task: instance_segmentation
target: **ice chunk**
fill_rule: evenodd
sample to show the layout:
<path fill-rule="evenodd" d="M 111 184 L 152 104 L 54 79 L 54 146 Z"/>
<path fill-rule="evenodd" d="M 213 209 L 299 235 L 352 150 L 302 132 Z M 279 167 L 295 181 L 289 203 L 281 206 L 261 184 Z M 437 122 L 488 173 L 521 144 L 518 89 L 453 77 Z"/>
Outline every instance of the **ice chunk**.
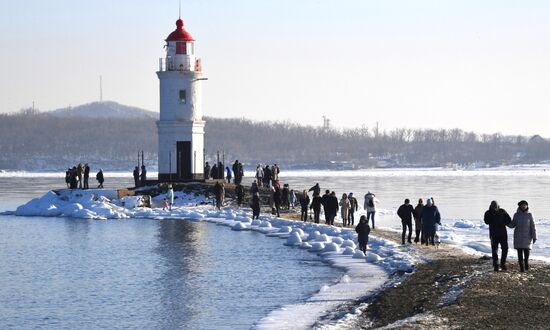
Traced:
<path fill-rule="evenodd" d="M 292 232 L 289 237 L 288 237 L 286 242 L 285 245 L 290 246 L 302 245 L 302 240 L 298 232 Z"/>
<path fill-rule="evenodd" d="M 315 242 L 311 243 L 311 249 L 310 247 L 309 251 L 314 252 L 322 251 L 325 247 L 325 246 L 323 242 Z"/>

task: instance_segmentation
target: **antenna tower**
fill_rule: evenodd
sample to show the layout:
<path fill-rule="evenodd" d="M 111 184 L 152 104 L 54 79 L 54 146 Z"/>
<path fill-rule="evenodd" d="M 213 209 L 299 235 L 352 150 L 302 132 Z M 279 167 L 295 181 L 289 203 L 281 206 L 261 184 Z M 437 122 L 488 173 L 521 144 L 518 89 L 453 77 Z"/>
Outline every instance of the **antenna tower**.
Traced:
<path fill-rule="evenodd" d="M 100 96 L 100 100 L 98 101 L 103 102 L 102 89 L 102 77 L 100 74 L 99 79 L 99 86 Z"/>

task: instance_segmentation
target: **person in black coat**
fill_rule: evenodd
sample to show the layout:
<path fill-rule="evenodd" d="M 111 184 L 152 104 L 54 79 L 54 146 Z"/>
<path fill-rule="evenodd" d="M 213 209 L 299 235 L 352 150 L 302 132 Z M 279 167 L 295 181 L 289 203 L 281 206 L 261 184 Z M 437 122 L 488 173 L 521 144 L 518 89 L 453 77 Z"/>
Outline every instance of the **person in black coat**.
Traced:
<path fill-rule="evenodd" d="M 358 234 L 358 238 L 359 248 L 364 253 L 366 253 L 366 249 L 370 232 L 370 227 L 367 221 L 367 217 L 363 214 L 360 218 L 359 224 L 356 226 L 355 230 Z"/>
<path fill-rule="evenodd" d="M 257 192 L 253 194 L 252 198 L 251 207 L 253 212 L 253 216 L 252 219 L 257 219 L 259 218 L 260 210 L 260 202 L 259 193 Z"/>
<path fill-rule="evenodd" d="M 89 189 L 89 180 L 90 168 L 88 164 L 86 163 L 84 167 L 84 189 Z"/>
<path fill-rule="evenodd" d="M 72 169 L 68 168 L 65 174 L 65 182 L 67 186 L 67 188 L 70 188 L 71 176 L 71 170 Z"/>
<path fill-rule="evenodd" d="M 314 220 L 318 225 L 320 218 L 320 213 L 322 202 L 322 198 L 318 195 L 320 194 L 314 194 L 311 202 L 310 209 L 312 209 L 314 213 Z"/>
<path fill-rule="evenodd" d="M 310 199 L 307 193 L 308 192 L 304 190 L 300 198 L 301 214 L 301 221 L 302 219 L 305 223 L 307 221 L 308 213 L 308 209 L 310 201 Z"/>
<path fill-rule="evenodd" d="M 408 238 L 408 243 L 412 243 L 411 239 L 412 235 L 412 218 L 414 214 L 414 209 L 410 203 L 409 199 L 405 199 L 404 204 L 399 207 L 397 213 L 401 219 L 402 225 L 402 244 L 405 244 L 406 230 L 409 229 Z"/>
<path fill-rule="evenodd" d="M 421 217 L 423 237 L 426 245 L 435 245 L 435 235 L 437 230 L 437 226 L 441 224 L 441 216 L 438 209 L 433 202 L 431 198 L 426 199 L 426 205 L 427 206 L 423 207 Z"/>
<path fill-rule="evenodd" d="M 334 220 L 338 212 L 339 208 L 339 202 L 334 191 L 332 191 L 330 195 L 330 210 L 331 214 L 330 221 L 330 225 L 334 225 Z"/>
<path fill-rule="evenodd" d="M 280 217 L 280 215 L 279 211 L 281 206 L 282 200 L 282 195 L 281 190 L 279 187 L 275 187 L 275 191 L 273 195 L 273 200 L 277 217 Z"/>
<path fill-rule="evenodd" d="M 324 195 L 322 196 L 322 200 L 321 202 L 323 207 L 325 218 L 325 222 L 326 224 L 330 224 L 330 214 L 331 216 L 330 207 L 331 203 L 330 202 L 331 199 L 329 190 L 326 190 Z"/>
<path fill-rule="evenodd" d="M 321 190 L 320 185 L 319 187 L 319 183 L 317 183 L 307 191 L 312 191 L 314 196 L 316 195 L 320 196 Z"/>
<path fill-rule="evenodd" d="M 98 188 L 103 188 L 104 178 L 103 172 L 101 168 L 98 173 L 96 175 L 96 179 L 98 182 L 99 183 Z"/>
<path fill-rule="evenodd" d="M 204 169 L 204 180 L 208 180 L 210 178 L 211 168 L 208 161 L 207 163 L 206 161 Z"/>
<path fill-rule="evenodd" d="M 264 171 L 263 181 L 264 187 L 269 187 L 269 183 L 271 182 L 272 172 L 269 166 L 266 165 Z"/>
<path fill-rule="evenodd" d="M 240 184 L 238 184 L 235 189 L 237 200 L 238 207 L 239 205 L 240 207 L 242 203 L 244 198 L 245 190 L 244 192 L 244 187 Z"/>
<path fill-rule="evenodd" d="M 511 223 L 511 218 L 507 212 L 499 206 L 498 201 L 492 201 L 489 208 L 484 215 L 484 222 L 489 226 L 489 230 L 491 242 L 492 255 L 494 270 L 499 272 L 498 253 L 498 249 L 499 243 L 502 251 L 500 263 L 500 267 L 502 270 L 506 270 L 506 261 L 508 250 L 508 239 L 506 226 Z"/>
<path fill-rule="evenodd" d="M 350 192 L 348 195 L 348 198 L 350 202 L 349 218 L 349 222 L 351 222 L 352 227 L 354 224 L 354 214 L 358 209 L 358 202 L 356 198 L 354 196 L 353 198 L 353 193 Z"/>
<path fill-rule="evenodd" d="M 77 170 L 76 166 L 72 166 L 74 167 L 70 170 L 70 189 L 77 189 L 78 185 L 78 181 Z"/>
<path fill-rule="evenodd" d="M 134 183 L 136 188 L 139 187 L 140 183 L 140 177 L 139 168 L 140 167 L 136 166 L 133 171 L 133 173 Z"/>

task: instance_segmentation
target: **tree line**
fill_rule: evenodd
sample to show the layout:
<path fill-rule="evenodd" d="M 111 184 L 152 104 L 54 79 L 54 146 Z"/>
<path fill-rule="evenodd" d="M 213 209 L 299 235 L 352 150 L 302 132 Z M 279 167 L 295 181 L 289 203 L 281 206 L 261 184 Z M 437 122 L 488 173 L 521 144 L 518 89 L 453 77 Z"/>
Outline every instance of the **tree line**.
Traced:
<path fill-rule="evenodd" d="M 457 129 L 410 129 L 402 128 L 380 131 L 376 128 L 363 127 L 351 129 L 327 129 L 290 122 L 257 122 L 241 118 L 206 118 L 205 145 L 207 160 L 215 160 L 218 150 L 229 162 L 235 159 L 252 166 L 257 163 L 280 163 L 286 166 L 325 167 L 329 161 L 350 162 L 363 167 L 376 166 L 382 162 L 387 166 L 442 166 L 449 163 L 464 164 L 481 163 L 491 165 L 544 162 L 550 159 L 550 141 L 539 136 L 507 136 L 500 134 L 478 134 Z M 157 159 L 157 131 L 154 118 L 134 118 L 130 119 L 110 118 L 59 117 L 37 111 L 25 110 L 14 114 L 0 114 L 0 169 L 35 170 L 60 170 L 79 162 L 90 162 L 111 170 L 129 170 L 137 164 L 137 151 L 144 151 L 146 164 L 154 169 Z"/>

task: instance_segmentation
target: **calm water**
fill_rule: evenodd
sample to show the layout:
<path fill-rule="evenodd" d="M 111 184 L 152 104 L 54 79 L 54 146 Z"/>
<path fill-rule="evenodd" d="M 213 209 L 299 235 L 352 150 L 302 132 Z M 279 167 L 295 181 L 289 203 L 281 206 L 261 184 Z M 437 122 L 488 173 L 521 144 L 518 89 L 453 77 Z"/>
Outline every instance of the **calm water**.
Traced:
<path fill-rule="evenodd" d="M 283 305 L 302 301 L 325 284 L 339 277 L 339 271 L 323 265 L 315 255 L 302 250 L 283 247 L 282 240 L 251 232 L 232 232 L 227 227 L 184 221 L 129 220 L 125 221 L 93 221 L 55 218 L 33 218 L 0 216 L 0 328 L 90 328 L 247 329 L 270 311 Z M 362 196 L 369 190 L 376 193 L 383 209 L 395 210 L 407 196 L 413 201 L 419 197 L 434 196 L 444 219 L 468 219 L 479 221 L 493 198 L 512 213 L 520 199 L 528 200 L 535 219 L 550 219 L 550 203 L 545 202 L 550 194 L 550 176 L 546 172 L 470 174 L 443 173 L 438 175 L 380 172 L 374 173 L 291 173 L 281 178 L 297 190 L 308 188 L 318 181 L 323 189 L 335 190 L 338 194 L 353 191 L 362 204 Z M 50 189 L 63 187 L 62 178 L 0 178 L 0 210 L 12 209 L 33 197 L 39 196 Z M 108 178 L 107 186 L 130 185 L 131 178 Z M 549 227 L 540 226 L 541 230 L 550 231 Z"/>
<path fill-rule="evenodd" d="M 285 304 L 298 303 L 317 291 L 322 284 L 330 283 L 339 277 L 340 272 L 323 264 L 316 255 L 303 250 L 283 247 L 283 240 L 252 232 L 232 232 L 228 227 L 186 221 L 152 220 L 99 221 L 53 218 L 37 218 L 0 216 L 0 329 L 48 328 L 53 329 L 97 328 L 189 329 L 247 329 L 273 309 Z M 0 196 L 2 208 L 22 202 L 33 195 L 32 190 L 45 191 L 56 179 L 33 179 L 32 188 L 19 180 L 5 179 L 0 179 L 1 190 L 11 187 L 19 197 Z"/>

